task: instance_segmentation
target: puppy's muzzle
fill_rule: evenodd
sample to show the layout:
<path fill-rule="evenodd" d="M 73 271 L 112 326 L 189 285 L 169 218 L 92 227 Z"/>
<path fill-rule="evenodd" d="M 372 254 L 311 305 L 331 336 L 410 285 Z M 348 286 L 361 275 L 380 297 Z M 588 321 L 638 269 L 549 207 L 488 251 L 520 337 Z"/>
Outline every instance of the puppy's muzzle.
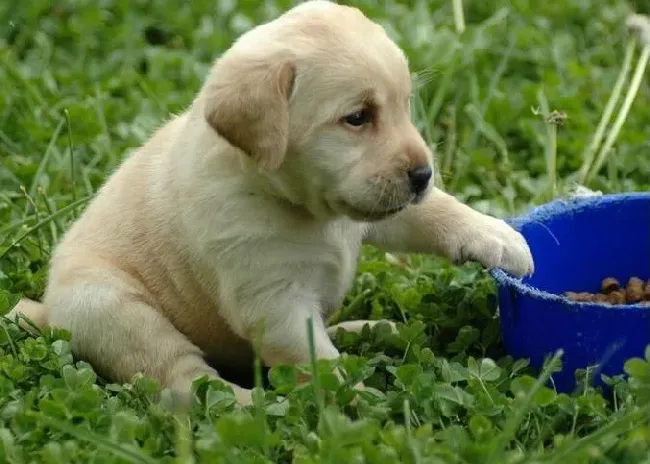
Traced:
<path fill-rule="evenodd" d="M 432 176 L 432 170 L 430 166 L 426 165 L 413 168 L 408 171 L 408 175 L 410 187 L 411 192 L 419 198 L 426 190 L 429 184 L 430 180 Z"/>

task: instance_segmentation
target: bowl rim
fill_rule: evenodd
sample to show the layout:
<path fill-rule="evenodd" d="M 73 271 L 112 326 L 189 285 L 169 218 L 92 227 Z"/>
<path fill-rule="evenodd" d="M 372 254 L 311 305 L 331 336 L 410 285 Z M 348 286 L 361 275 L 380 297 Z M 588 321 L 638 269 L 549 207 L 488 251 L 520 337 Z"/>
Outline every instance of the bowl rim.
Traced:
<path fill-rule="evenodd" d="M 531 223 L 543 224 L 543 220 L 578 209 L 582 209 L 586 206 L 591 207 L 600 203 L 617 203 L 632 199 L 646 199 L 650 201 L 650 192 L 631 192 L 582 197 L 559 198 L 533 208 L 528 213 L 505 221 L 518 230 L 525 225 Z M 650 306 L 646 303 L 638 303 L 626 305 L 615 305 L 605 302 L 578 302 L 571 300 L 564 295 L 552 293 L 524 283 L 522 278 L 516 278 L 500 268 L 496 268 L 489 271 L 500 287 L 509 287 L 515 290 L 518 294 L 552 303 L 559 303 L 576 309 L 599 308 L 605 308 L 609 311 L 646 311 L 650 314 Z"/>

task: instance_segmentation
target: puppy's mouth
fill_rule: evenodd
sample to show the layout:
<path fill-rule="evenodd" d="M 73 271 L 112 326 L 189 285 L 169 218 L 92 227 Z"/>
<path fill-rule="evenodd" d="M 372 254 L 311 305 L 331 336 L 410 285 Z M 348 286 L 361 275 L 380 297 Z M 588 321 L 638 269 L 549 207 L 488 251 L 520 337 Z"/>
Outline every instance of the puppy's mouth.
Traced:
<path fill-rule="evenodd" d="M 412 199 L 410 200 L 410 204 L 416 205 L 420 203 L 425 199 L 429 192 L 429 189 L 426 190 L 416 195 L 413 195 Z"/>
<path fill-rule="evenodd" d="M 354 220 L 369 222 L 380 221 L 396 214 L 400 212 L 410 205 L 419 203 L 422 199 L 420 196 L 413 195 L 409 200 L 401 204 L 382 209 L 376 208 L 369 210 L 363 209 L 344 201 L 339 202 L 340 208 L 344 214 Z"/>
<path fill-rule="evenodd" d="M 349 209 L 348 215 L 354 219 L 358 219 L 364 221 L 378 221 L 389 217 L 401 211 L 406 208 L 407 204 L 381 211 L 374 210 L 372 211 L 364 211 L 351 207 Z"/>

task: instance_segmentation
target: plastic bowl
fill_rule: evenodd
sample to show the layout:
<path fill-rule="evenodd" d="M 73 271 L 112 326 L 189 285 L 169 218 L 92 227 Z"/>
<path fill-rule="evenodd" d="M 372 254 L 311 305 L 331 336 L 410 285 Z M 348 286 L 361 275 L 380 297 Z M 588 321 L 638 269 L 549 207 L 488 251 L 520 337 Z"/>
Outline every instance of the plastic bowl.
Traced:
<path fill-rule="evenodd" d="M 501 328 L 506 349 L 513 358 L 529 358 L 532 367 L 542 367 L 545 357 L 553 354 L 560 348 L 564 351 L 561 371 L 552 375 L 552 381 L 558 391 L 569 392 L 576 387 L 575 370 L 594 367 L 594 385 L 602 385 L 601 373 L 611 376 L 623 373 L 624 362 L 631 357 L 643 357 L 646 346 L 650 344 L 650 306 L 642 304 L 622 305 L 574 302 L 563 296 L 566 291 L 599 293 L 602 278 L 615 276 L 624 286 L 630 277 L 650 278 L 650 193 L 632 193 L 554 201 L 532 210 L 527 216 L 508 221 L 527 238 L 535 261 L 535 275 L 522 279 L 515 279 L 501 269 L 491 272 L 497 282 Z"/>

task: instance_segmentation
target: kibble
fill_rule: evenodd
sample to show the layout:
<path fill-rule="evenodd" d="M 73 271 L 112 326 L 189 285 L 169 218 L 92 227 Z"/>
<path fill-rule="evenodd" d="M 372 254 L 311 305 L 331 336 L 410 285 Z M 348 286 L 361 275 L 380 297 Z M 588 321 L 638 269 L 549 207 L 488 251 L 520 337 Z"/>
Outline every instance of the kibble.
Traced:
<path fill-rule="evenodd" d="M 590 302 L 609 303 L 614 305 L 635 304 L 644 302 L 650 306 L 650 280 L 645 281 L 637 277 L 631 277 L 624 288 L 617 279 L 612 277 L 609 277 L 602 280 L 600 293 L 578 292 L 566 292 L 565 295 L 568 299 L 578 302 Z"/>
<path fill-rule="evenodd" d="M 607 302 L 608 300 L 608 295 L 601 293 L 594 295 L 594 300 L 597 302 Z"/>
<path fill-rule="evenodd" d="M 609 303 L 618 305 L 626 303 L 626 292 L 622 290 L 616 290 L 607 295 L 607 300 Z"/>
<path fill-rule="evenodd" d="M 626 298 L 627 302 L 632 303 L 637 303 L 643 300 L 644 290 L 644 281 L 636 277 L 633 277 L 629 279 L 626 289 Z"/>
<path fill-rule="evenodd" d="M 620 289 L 620 283 L 617 279 L 613 278 L 606 278 L 602 281 L 601 288 L 601 293 L 606 294 L 608 294 L 612 292 Z"/>

